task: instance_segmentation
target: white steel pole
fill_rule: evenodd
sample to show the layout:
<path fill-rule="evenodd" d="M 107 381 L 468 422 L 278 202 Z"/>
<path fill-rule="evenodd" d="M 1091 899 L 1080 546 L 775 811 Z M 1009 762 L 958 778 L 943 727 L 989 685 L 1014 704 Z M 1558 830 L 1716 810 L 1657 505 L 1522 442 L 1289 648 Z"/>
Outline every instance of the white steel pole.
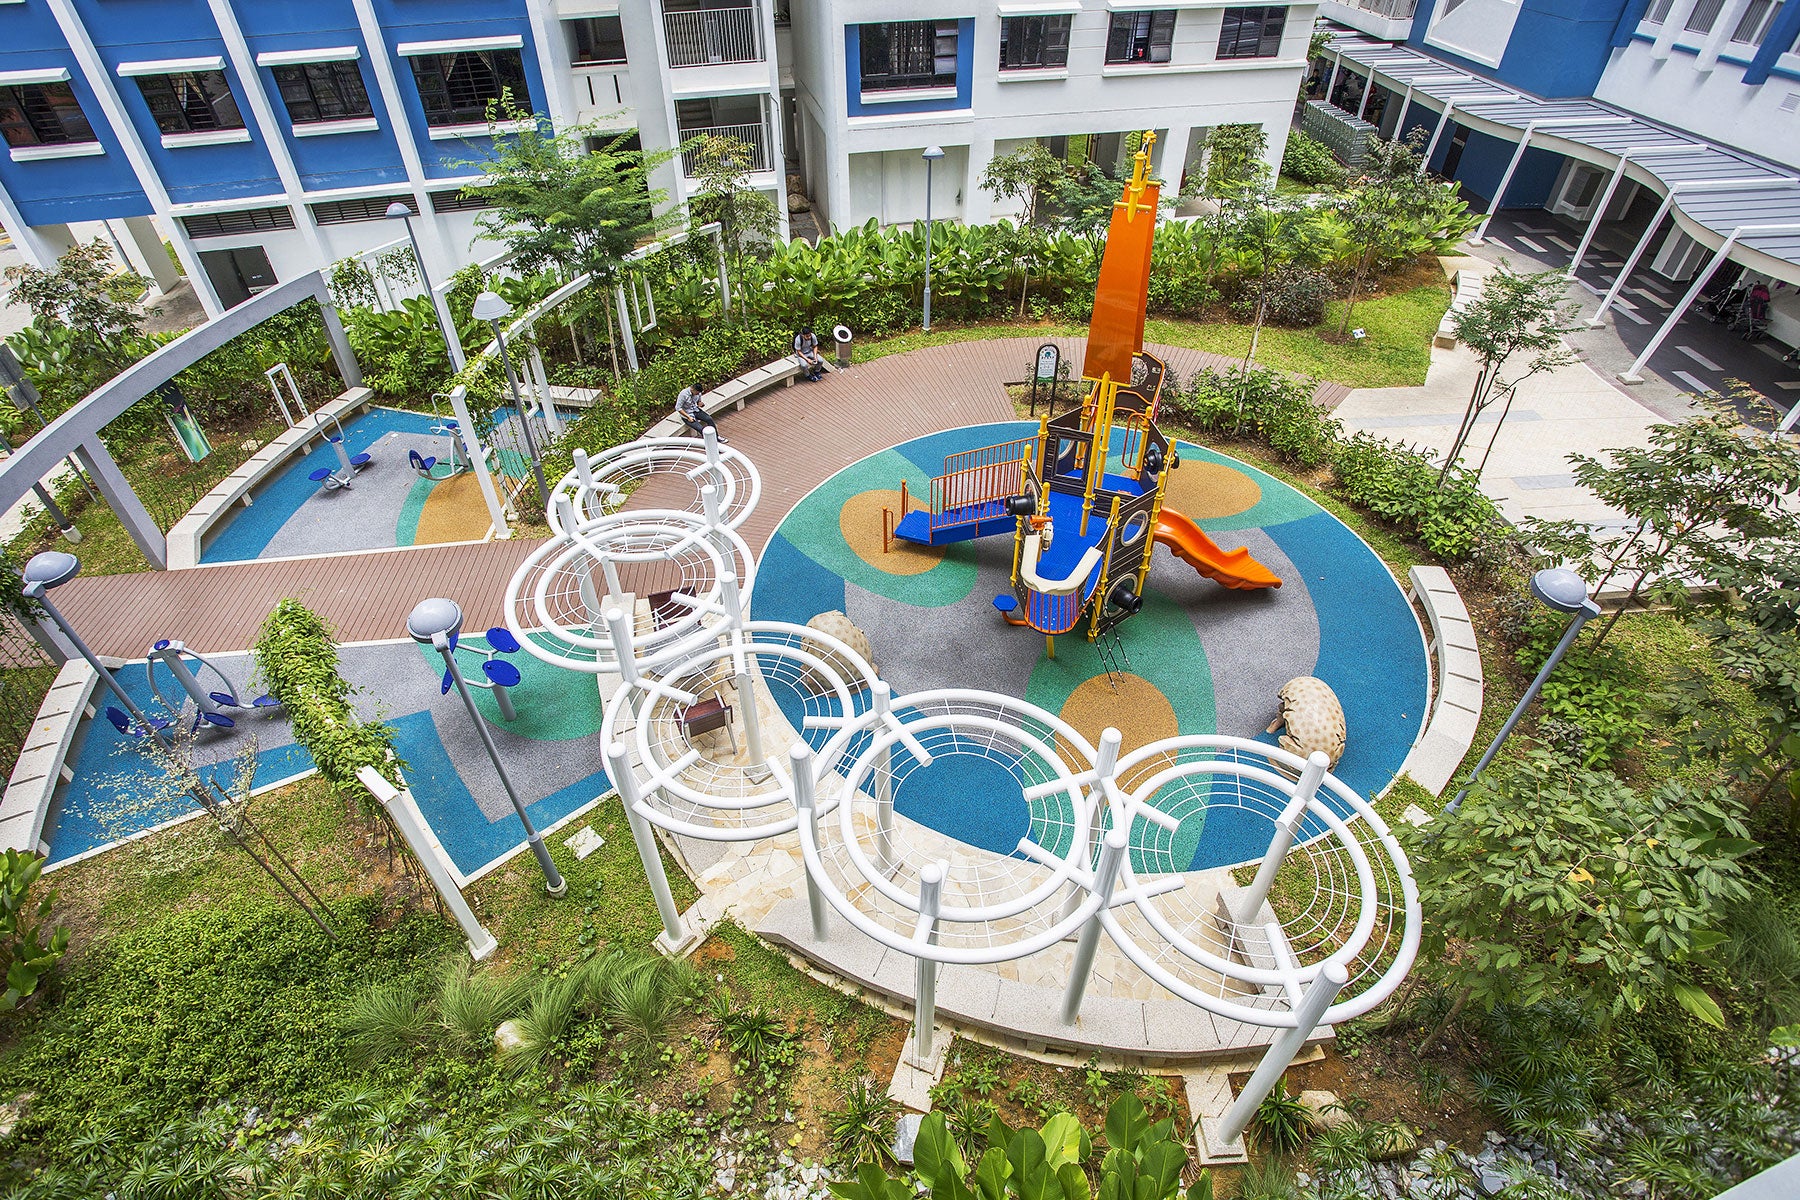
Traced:
<path fill-rule="evenodd" d="M 671 951 L 685 939 L 686 931 L 674 901 L 655 837 L 648 820 L 638 809 L 640 800 L 639 787 L 625 745 L 615 742 L 606 750 L 608 772 L 619 794 L 641 862 L 663 925 L 663 932 L 657 938 Z"/>
<path fill-rule="evenodd" d="M 1348 980 L 1348 972 L 1341 962 L 1331 960 L 1324 964 L 1310 987 L 1306 991 L 1295 1014 L 1296 1023 L 1293 1028 L 1284 1030 L 1270 1046 L 1264 1057 L 1217 1128 L 1220 1143 L 1230 1143 L 1241 1137 L 1262 1102 L 1291 1063 Z"/>
<path fill-rule="evenodd" d="M 1606 314 L 1617 299 L 1628 277 L 1635 269 L 1674 203 L 1676 193 L 1672 189 L 1665 197 L 1630 254 L 1625 261 L 1613 283 L 1603 298 L 1595 314 L 1586 322 L 1591 328 L 1598 328 L 1604 325 Z"/>
<path fill-rule="evenodd" d="M 932 1051 L 935 1022 L 935 992 L 938 968 L 937 961 L 916 955 L 916 994 L 914 1033 L 914 1057 L 917 1062 L 929 1061 Z M 923 867 L 920 873 L 920 914 L 928 929 L 928 940 L 932 945 L 938 941 L 937 924 L 941 911 L 942 887 L 945 875 L 943 864 L 932 862 Z"/>
<path fill-rule="evenodd" d="M 1102 925 L 1101 915 L 1110 906 L 1120 866 L 1128 846 L 1128 839 L 1124 829 L 1116 826 L 1108 830 L 1102 842 L 1098 864 L 1095 868 L 1094 889 L 1102 904 L 1083 926 L 1078 936 L 1071 976 L 1065 992 L 1061 1016 L 1063 1024 L 1073 1026 L 1076 1022 L 1097 951 Z"/>
<path fill-rule="evenodd" d="M 812 751 L 804 742 L 797 742 L 788 750 L 794 798 L 800 819 L 805 824 L 815 847 L 819 846 L 815 782 Z M 825 900 L 822 888 L 810 869 L 805 874 L 808 901 L 813 937 L 816 942 L 828 940 L 829 932 Z"/>
<path fill-rule="evenodd" d="M 451 390 L 448 396 L 457 422 L 457 436 L 461 439 L 477 479 L 477 484 L 489 513 L 496 539 L 510 539 L 511 531 L 488 467 L 486 452 L 476 431 L 467 403 L 465 386 L 459 385 Z"/>
<path fill-rule="evenodd" d="M 1254 925 L 1295 837 L 1306 808 L 1314 798 L 1329 766 L 1328 755 L 1315 750 L 1308 758 L 1290 801 L 1276 821 L 1274 835 L 1263 857 L 1256 875 L 1245 895 L 1236 919 L 1239 925 Z"/>
<path fill-rule="evenodd" d="M 1472 237 L 1467 239 L 1468 244 L 1478 246 L 1483 244 L 1486 231 L 1493 217 L 1500 209 L 1506 192 L 1529 145 L 1536 126 L 1528 122 L 1496 188 L 1488 210 Z"/>
<path fill-rule="evenodd" d="M 897 864 L 894 849 L 894 802 L 891 772 L 891 748 L 885 748 L 879 752 L 876 766 L 876 865 L 884 875 L 890 874 Z M 887 681 L 876 680 L 871 687 L 873 709 L 878 714 L 885 715 L 891 711 L 891 686 Z"/>

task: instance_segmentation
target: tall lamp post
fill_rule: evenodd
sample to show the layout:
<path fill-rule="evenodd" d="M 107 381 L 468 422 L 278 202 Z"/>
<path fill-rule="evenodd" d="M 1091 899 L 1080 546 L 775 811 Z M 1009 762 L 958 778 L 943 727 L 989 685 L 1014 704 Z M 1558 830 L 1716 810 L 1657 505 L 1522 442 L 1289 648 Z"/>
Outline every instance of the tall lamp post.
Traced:
<path fill-rule="evenodd" d="M 519 422 L 523 430 L 536 486 L 543 508 L 548 511 L 549 497 L 541 466 L 538 449 L 529 414 L 525 410 L 519 383 L 510 359 L 507 343 L 500 323 L 513 312 L 512 306 L 493 291 L 482 291 L 475 300 L 472 310 L 472 315 L 490 326 L 496 340 Z"/>
<path fill-rule="evenodd" d="M 932 214 L 932 170 L 934 162 L 945 157 L 945 152 L 939 145 L 927 146 L 922 154 L 926 167 L 926 220 L 925 263 L 922 329 L 927 332 L 931 330 L 931 298 L 932 240 L 933 223 Z"/>
<path fill-rule="evenodd" d="M 385 214 L 388 219 L 403 219 L 419 273 L 427 296 L 432 303 L 453 371 L 461 371 L 467 364 L 460 342 L 453 334 L 447 301 L 437 295 L 427 271 L 411 220 L 412 210 L 403 201 L 395 201 L 387 207 Z"/>
<path fill-rule="evenodd" d="M 523 826 L 531 849 L 545 877 L 547 895 L 560 898 L 566 893 L 567 885 L 554 863 L 539 833 L 530 820 L 499 755 L 486 721 L 480 714 L 455 658 L 454 640 L 461 632 L 463 616 L 460 606 L 447 598 L 429 598 L 419 602 L 409 614 L 406 624 L 407 633 L 415 642 L 435 648 L 444 660 L 447 675 L 458 691 L 508 798 Z"/>
<path fill-rule="evenodd" d="M 1476 780 L 1493 759 L 1549 676 L 1589 620 L 1600 615 L 1600 607 L 1589 597 L 1587 583 L 1576 572 L 1563 568 L 1549 568 L 1535 573 L 1530 582 L 1530 590 L 1537 599 L 1548 607 L 1573 617 L 1561 638 L 1474 769 L 1466 783 L 1446 808 L 1446 812 L 1456 812 Z"/>
<path fill-rule="evenodd" d="M 26 563 L 22 573 L 24 581 L 23 595 L 40 605 L 58 629 L 94 671 L 99 680 L 110 689 L 145 736 L 156 739 L 165 749 L 172 749 L 172 742 L 162 726 L 150 720 L 137 704 L 124 690 L 110 670 L 104 666 L 49 598 L 48 592 L 74 578 L 79 572 L 81 564 L 75 556 L 64 551 L 42 551 Z"/>

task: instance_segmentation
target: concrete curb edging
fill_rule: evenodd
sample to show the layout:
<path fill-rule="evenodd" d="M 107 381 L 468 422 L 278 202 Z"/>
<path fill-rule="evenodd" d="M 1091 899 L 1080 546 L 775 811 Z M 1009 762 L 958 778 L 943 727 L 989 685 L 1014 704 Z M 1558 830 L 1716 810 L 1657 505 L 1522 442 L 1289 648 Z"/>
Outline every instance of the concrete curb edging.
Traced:
<path fill-rule="evenodd" d="M 1402 764 L 1401 772 L 1437 796 L 1445 790 L 1472 745 L 1480 720 L 1485 684 L 1479 648 L 1468 610 L 1448 573 L 1439 567 L 1415 566 L 1409 572 L 1408 598 L 1423 607 L 1431 625 L 1430 657 L 1436 660 L 1435 684 L 1428 728 Z"/>
<path fill-rule="evenodd" d="M 49 848 L 43 841 L 43 830 L 51 802 L 64 776 L 66 758 L 81 718 L 89 713 L 89 702 L 99 677 L 78 657 L 64 664 L 50 688 L 25 739 L 0 803 L 0 850 L 10 849 L 47 855 Z"/>

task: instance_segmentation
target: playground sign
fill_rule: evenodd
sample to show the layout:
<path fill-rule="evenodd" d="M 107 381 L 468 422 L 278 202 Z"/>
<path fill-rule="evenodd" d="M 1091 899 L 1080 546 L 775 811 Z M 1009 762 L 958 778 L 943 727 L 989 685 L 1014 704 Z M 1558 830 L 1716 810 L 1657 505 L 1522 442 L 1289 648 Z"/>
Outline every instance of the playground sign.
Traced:
<path fill-rule="evenodd" d="M 1055 390 L 1060 371 L 1060 351 L 1054 343 L 1045 343 L 1039 347 L 1036 356 L 1030 396 L 1030 410 L 1035 416 L 1035 410 L 1041 391 L 1047 385 L 1049 389 L 1048 398 L 1054 408 Z"/>

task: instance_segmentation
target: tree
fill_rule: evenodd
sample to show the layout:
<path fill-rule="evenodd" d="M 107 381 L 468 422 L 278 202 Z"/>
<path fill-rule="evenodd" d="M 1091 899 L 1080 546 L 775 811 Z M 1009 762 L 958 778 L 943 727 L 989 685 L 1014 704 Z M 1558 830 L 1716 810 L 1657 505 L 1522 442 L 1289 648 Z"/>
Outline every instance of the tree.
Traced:
<path fill-rule="evenodd" d="M 649 187 L 650 172 L 673 159 L 674 150 L 650 152 L 625 147 L 629 134 L 614 135 L 590 152 L 587 142 L 598 135 L 592 126 L 577 126 L 559 134 L 551 131 L 548 122 L 517 106 L 508 96 L 490 111 L 490 124 L 524 122 L 519 132 L 494 134 L 488 158 L 467 165 L 480 168 L 483 178 L 463 190 L 489 204 L 476 223 L 484 234 L 510 247 L 518 270 L 531 273 L 553 266 L 572 276 L 590 272 L 601 282 L 615 283 L 623 256 L 680 222 L 678 214 L 658 210 L 666 203 L 666 193 Z"/>
<path fill-rule="evenodd" d="M 775 237 L 780 216 L 779 205 L 767 193 L 749 184 L 753 148 L 739 139 L 708 134 L 693 140 L 690 145 L 698 173 L 698 186 L 689 203 L 691 218 L 696 225 L 717 221 L 733 278 L 740 278 L 748 248 L 768 245 Z"/>
<path fill-rule="evenodd" d="M 1566 299 L 1567 275 L 1561 272 L 1516 274 L 1504 261 L 1483 280 L 1481 293 L 1465 307 L 1452 311 L 1451 320 L 1456 337 L 1476 355 L 1480 368 L 1456 434 L 1439 475 L 1439 487 L 1459 460 L 1481 416 L 1491 406 L 1505 399 L 1488 448 L 1490 452 L 1519 385 L 1534 374 L 1572 362 L 1572 354 L 1561 339 L 1573 330 L 1574 306 Z M 1517 355 L 1529 355 L 1521 373 L 1507 380 L 1500 374 Z M 1486 463 L 1486 455 L 1474 473 L 1477 479 Z"/>
<path fill-rule="evenodd" d="M 1443 813 L 1423 830 L 1405 830 L 1426 917 L 1419 961 L 1456 989 L 1441 1031 L 1471 1001 L 1482 1007 L 1531 1005 L 1565 993 L 1602 1016 L 1618 1016 L 1666 995 L 1710 1024 L 1722 1023 L 1716 1003 L 1682 976 L 1682 966 L 1725 939 L 1713 926 L 1728 905 L 1749 895 L 1740 859 L 1752 849 L 1737 801 L 1722 787 L 1703 789 L 1672 780 L 1642 794 L 1608 772 L 1585 769 L 1555 754 L 1535 750 L 1513 760 L 1502 759 L 1481 776 L 1458 811 Z"/>
<path fill-rule="evenodd" d="M 1356 251 L 1355 265 L 1338 334 L 1345 337 L 1366 276 L 1376 262 L 1405 252 L 1404 243 L 1434 205 L 1436 188 L 1420 174 L 1418 148 L 1424 132 L 1419 130 L 1412 139 L 1371 140 L 1362 175 L 1351 183 L 1341 210 L 1348 226 L 1348 240 Z"/>
<path fill-rule="evenodd" d="M 1016 151 L 991 159 L 981 178 L 980 186 L 997 200 L 1014 200 L 1024 204 L 1020 222 L 1023 227 L 1037 225 L 1042 198 L 1054 196 L 1068 174 L 1067 166 L 1037 141 L 1028 141 Z"/>
<path fill-rule="evenodd" d="M 1264 157 L 1267 150 L 1267 133 L 1261 125 L 1232 124 L 1215 127 L 1207 137 L 1205 170 L 1199 178 L 1199 197 L 1211 202 L 1213 210 L 1208 222 L 1212 232 L 1212 245 L 1207 268 L 1208 275 L 1212 275 L 1237 203 L 1268 190 L 1269 169 Z"/>
<path fill-rule="evenodd" d="M 142 340 L 145 311 L 138 304 L 149 283 L 141 276 L 114 268 L 111 249 L 99 238 L 89 243 L 73 246 L 60 256 L 54 268 L 46 270 L 24 264 L 7 268 L 4 275 L 12 297 L 28 306 L 40 328 L 64 327 L 74 334 L 81 351 L 110 377 L 141 355 L 134 344 Z"/>

